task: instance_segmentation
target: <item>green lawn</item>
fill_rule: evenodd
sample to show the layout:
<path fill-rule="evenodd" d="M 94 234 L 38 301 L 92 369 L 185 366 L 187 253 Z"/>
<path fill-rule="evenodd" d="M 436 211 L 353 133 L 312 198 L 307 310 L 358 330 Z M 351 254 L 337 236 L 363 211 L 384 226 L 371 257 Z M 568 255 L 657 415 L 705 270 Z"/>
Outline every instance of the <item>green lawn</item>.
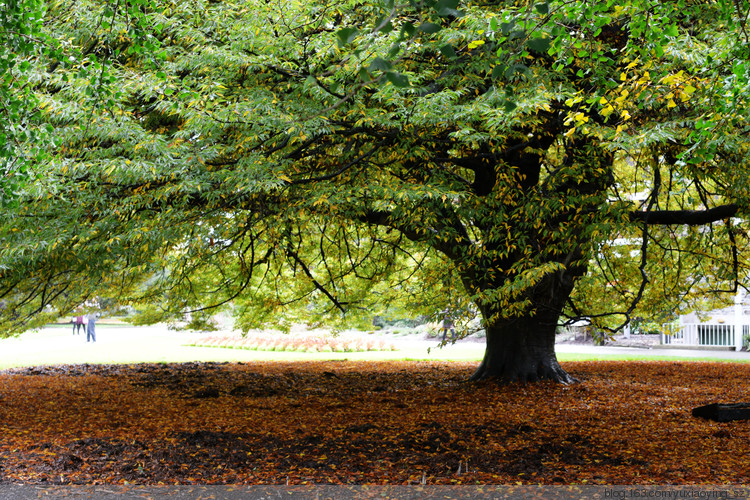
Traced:
<path fill-rule="evenodd" d="M 167 362 L 210 361 L 270 361 L 339 359 L 379 361 L 392 359 L 481 360 L 482 343 L 465 343 L 438 348 L 436 340 L 428 353 L 426 344 L 398 341 L 399 350 L 378 352 L 309 353 L 260 351 L 206 347 L 194 347 L 186 345 L 195 338 L 196 333 L 172 331 L 160 326 L 143 327 L 97 324 L 97 343 L 87 343 L 85 335 L 72 335 L 72 327 L 68 325 L 54 325 L 35 332 L 28 332 L 17 338 L 0 339 L 0 369 L 22 366 L 49 365 L 53 364 Z"/>
<path fill-rule="evenodd" d="M 223 361 L 270 361 L 342 359 L 355 360 L 433 360 L 480 361 L 483 354 L 484 344 L 480 342 L 462 342 L 440 348 L 436 340 L 431 342 L 412 340 L 408 337 L 388 337 L 399 349 L 395 351 L 371 352 L 312 353 L 261 351 L 207 347 L 193 347 L 186 345 L 194 339 L 196 333 L 172 331 L 160 326 L 140 327 L 103 323 L 97 325 L 97 343 L 87 343 L 84 335 L 72 335 L 72 327 L 68 325 L 55 325 L 14 338 L 0 340 L 0 369 L 23 366 L 88 363 L 92 364 L 154 362 Z M 646 360 L 745 361 L 720 359 L 712 356 L 693 358 L 651 354 L 645 349 L 642 354 L 600 354 L 558 353 L 558 358 L 562 361 L 599 360 Z"/>

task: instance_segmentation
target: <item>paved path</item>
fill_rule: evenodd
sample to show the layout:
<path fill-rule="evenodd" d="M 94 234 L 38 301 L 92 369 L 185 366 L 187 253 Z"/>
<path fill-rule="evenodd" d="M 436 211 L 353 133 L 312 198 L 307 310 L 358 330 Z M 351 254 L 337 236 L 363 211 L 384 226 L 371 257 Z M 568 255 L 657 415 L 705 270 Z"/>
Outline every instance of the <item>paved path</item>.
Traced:
<path fill-rule="evenodd" d="M 557 344 L 555 352 L 562 353 L 616 355 L 651 356 L 663 356 L 687 358 L 710 358 L 732 360 L 745 360 L 750 361 L 750 352 L 741 351 L 717 350 L 666 348 L 661 348 L 657 346 L 650 348 L 584 345 L 574 344 Z"/>

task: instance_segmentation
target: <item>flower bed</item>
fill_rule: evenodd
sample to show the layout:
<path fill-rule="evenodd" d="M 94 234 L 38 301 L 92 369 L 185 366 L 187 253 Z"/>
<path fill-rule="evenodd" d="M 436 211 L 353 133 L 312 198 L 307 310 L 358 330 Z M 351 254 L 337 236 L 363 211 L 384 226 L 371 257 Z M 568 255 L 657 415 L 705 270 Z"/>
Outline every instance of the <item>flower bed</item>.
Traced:
<path fill-rule="evenodd" d="M 396 347 L 392 344 L 378 339 L 361 339 L 319 336 L 296 336 L 279 334 L 277 335 L 253 335 L 245 337 L 222 335 L 213 335 L 197 339 L 188 345 L 199 347 L 214 347 L 243 349 L 263 351 L 303 352 L 355 352 L 378 351 L 396 351 Z"/>

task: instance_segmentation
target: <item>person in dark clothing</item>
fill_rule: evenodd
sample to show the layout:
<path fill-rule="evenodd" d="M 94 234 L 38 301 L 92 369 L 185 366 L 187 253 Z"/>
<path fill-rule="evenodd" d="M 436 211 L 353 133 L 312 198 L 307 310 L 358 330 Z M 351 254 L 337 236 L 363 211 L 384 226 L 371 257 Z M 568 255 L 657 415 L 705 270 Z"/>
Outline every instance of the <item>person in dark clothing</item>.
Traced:
<path fill-rule="evenodd" d="M 451 332 L 451 340 L 455 339 L 455 332 L 453 320 L 448 312 L 446 312 L 443 319 L 442 329 L 443 331 L 442 341 L 445 342 L 448 330 L 452 331 Z"/>

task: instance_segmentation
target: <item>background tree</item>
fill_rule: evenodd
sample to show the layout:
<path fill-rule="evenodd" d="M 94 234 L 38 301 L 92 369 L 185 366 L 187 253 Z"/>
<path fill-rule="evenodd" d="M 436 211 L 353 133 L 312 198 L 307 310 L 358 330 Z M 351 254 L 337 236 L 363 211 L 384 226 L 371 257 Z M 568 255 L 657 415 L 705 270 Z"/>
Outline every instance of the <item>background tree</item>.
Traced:
<path fill-rule="evenodd" d="M 102 6 L 85 2 L 57 2 L 46 13 L 50 34 L 87 58 L 66 66 L 51 64 L 41 55 L 33 66 L 42 121 L 55 127 L 55 160 L 37 168 L 41 180 L 24 192 L 21 207 L 3 215 L 2 289 L 4 324 L 10 330 L 53 303 L 61 312 L 93 293 L 158 303 L 164 316 L 231 303 L 245 328 L 303 297 L 328 304 L 321 316 L 369 311 L 383 298 L 381 281 L 399 285 L 389 291 L 423 294 L 419 307 L 443 310 L 447 286 L 479 309 L 487 334 L 487 351 L 474 379 L 573 381 L 556 362 L 553 337 L 562 317 L 587 315 L 611 329 L 628 320 L 640 303 L 657 308 L 661 298 L 738 286 L 746 267 L 740 252 L 746 241 L 742 216 L 747 205 L 747 2 L 509 2 L 479 3 L 442 0 L 399 5 L 392 2 L 128 2 Z"/>

